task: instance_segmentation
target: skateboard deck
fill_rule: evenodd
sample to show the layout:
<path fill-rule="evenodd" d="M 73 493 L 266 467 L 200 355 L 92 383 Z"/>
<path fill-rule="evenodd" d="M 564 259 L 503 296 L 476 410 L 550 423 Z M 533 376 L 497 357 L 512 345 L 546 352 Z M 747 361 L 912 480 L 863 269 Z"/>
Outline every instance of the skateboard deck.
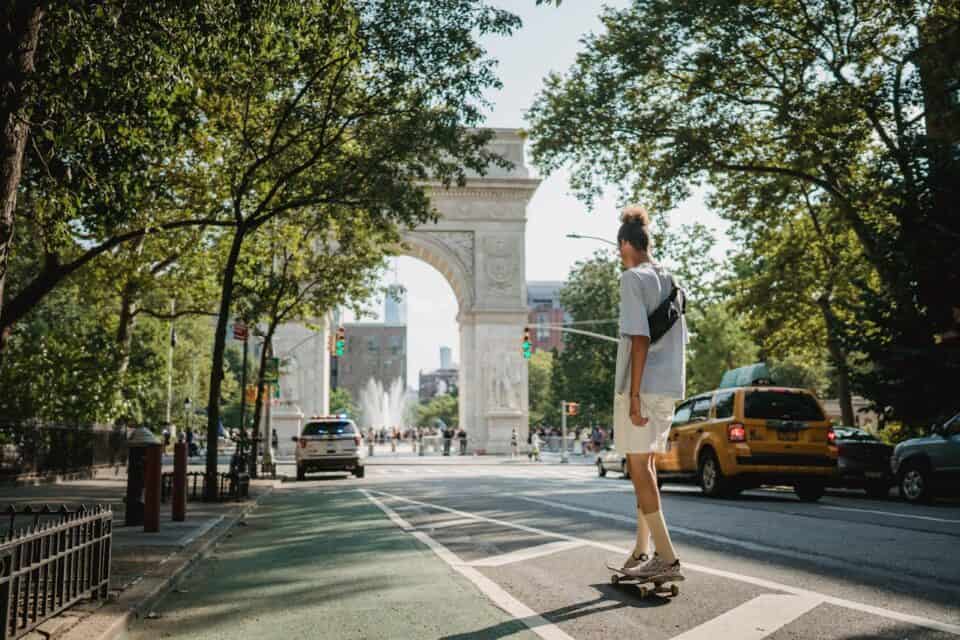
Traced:
<path fill-rule="evenodd" d="M 607 563 L 606 567 L 612 571 L 611 580 L 612 585 L 627 584 L 636 584 L 642 598 L 651 595 L 668 595 L 672 597 L 678 596 L 680 592 L 678 583 L 684 580 L 684 576 L 664 577 L 653 576 L 649 577 L 639 577 L 626 574 L 622 568 Z"/>

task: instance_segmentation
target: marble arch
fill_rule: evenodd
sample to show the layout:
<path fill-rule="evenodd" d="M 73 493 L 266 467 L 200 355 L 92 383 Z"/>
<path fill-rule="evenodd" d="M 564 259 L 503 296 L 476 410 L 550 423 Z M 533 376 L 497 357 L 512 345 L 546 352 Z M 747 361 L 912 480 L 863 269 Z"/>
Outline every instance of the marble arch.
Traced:
<path fill-rule="evenodd" d="M 401 253 L 423 260 L 441 272 L 449 282 L 459 303 L 460 347 L 459 422 L 468 430 L 471 449 L 479 453 L 508 453 L 513 427 L 524 437 L 528 428 L 528 399 L 527 368 L 519 348 L 523 327 L 527 321 L 525 274 L 525 237 L 526 207 L 541 181 L 531 177 L 524 161 L 524 138 L 519 130 L 496 128 L 489 148 L 512 162 L 512 168 L 491 167 L 485 175 L 471 175 L 464 186 L 430 188 L 430 198 L 440 215 L 438 221 L 403 232 Z M 296 429 L 303 414 L 325 413 L 329 405 L 329 363 L 300 354 L 298 379 L 287 385 L 292 396 L 283 399 L 273 418 L 283 444 L 286 432 Z M 288 342 L 292 345 L 306 338 L 306 326 L 288 325 L 279 330 L 274 347 L 281 353 Z M 303 368 L 314 369 L 314 374 L 305 374 Z M 325 332 L 318 344 L 327 344 Z"/>

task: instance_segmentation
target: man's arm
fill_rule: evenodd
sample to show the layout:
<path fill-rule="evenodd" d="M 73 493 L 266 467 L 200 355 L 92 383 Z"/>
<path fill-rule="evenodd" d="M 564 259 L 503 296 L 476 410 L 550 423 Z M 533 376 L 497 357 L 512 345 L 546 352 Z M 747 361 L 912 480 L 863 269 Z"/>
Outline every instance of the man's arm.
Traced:
<path fill-rule="evenodd" d="M 631 340 L 631 358 L 630 389 L 629 393 L 630 401 L 630 416 L 633 423 L 639 426 L 646 424 L 647 420 L 641 417 L 640 389 L 650 343 L 650 336 L 632 335 Z"/>

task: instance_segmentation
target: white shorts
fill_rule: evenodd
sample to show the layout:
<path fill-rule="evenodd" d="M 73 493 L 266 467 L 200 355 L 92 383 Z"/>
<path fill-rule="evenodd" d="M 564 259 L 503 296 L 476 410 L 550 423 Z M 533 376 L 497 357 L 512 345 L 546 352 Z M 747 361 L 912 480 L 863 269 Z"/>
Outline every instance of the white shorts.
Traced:
<path fill-rule="evenodd" d="M 641 394 L 641 415 L 650 419 L 645 426 L 634 425 L 629 416 L 630 406 L 629 398 L 626 394 L 616 393 L 614 401 L 614 445 L 617 452 L 624 453 L 661 453 L 666 451 L 667 440 L 674 413 L 676 399 L 669 396 L 654 394 Z"/>

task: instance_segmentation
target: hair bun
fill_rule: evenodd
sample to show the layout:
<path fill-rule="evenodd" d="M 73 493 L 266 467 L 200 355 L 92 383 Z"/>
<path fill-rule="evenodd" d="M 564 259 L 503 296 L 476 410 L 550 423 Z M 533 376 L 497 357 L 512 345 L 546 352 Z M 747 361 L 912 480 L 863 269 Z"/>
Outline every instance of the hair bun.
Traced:
<path fill-rule="evenodd" d="M 630 223 L 639 223 L 646 227 L 650 225 L 649 215 L 647 209 L 641 205 L 629 205 L 622 210 L 621 217 L 621 222 L 625 224 Z"/>

